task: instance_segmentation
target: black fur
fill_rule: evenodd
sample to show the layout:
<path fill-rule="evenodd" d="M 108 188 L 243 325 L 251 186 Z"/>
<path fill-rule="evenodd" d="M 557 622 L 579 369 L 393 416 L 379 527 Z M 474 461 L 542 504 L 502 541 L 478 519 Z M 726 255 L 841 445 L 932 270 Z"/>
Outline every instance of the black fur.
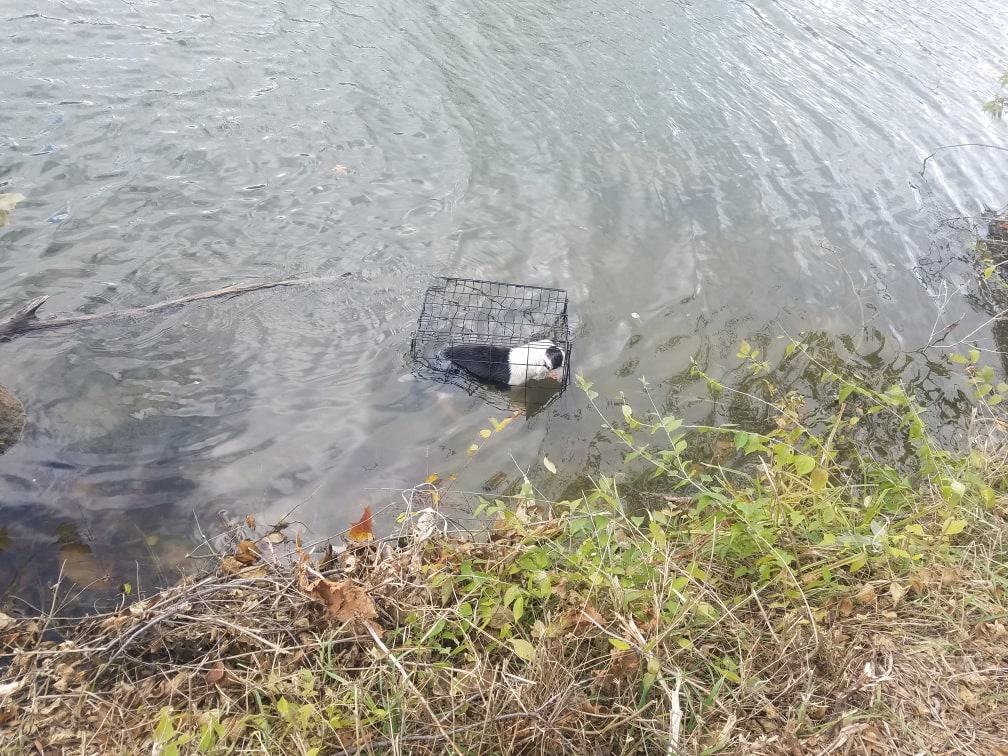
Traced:
<path fill-rule="evenodd" d="M 509 348 L 489 345 L 461 344 L 447 347 L 442 354 L 456 365 L 480 380 L 501 387 L 508 387 L 510 378 Z"/>
<path fill-rule="evenodd" d="M 550 369 L 555 369 L 561 367 L 563 364 L 564 358 L 563 351 L 559 348 L 555 346 L 552 346 L 546 349 L 546 356 L 550 363 Z"/>

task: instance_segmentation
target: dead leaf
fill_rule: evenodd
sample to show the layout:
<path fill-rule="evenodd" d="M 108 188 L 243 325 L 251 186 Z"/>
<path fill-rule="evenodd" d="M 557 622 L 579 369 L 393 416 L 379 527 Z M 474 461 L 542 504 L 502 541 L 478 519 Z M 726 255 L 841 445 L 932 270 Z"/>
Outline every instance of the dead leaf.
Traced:
<path fill-rule="evenodd" d="M 373 600 L 361 587 L 355 585 L 348 579 L 337 582 L 321 579 L 313 587 L 310 594 L 313 599 L 323 604 L 326 618 L 341 622 L 364 622 L 381 635 L 381 628 L 375 621 L 378 615 Z"/>
<path fill-rule="evenodd" d="M 853 603 L 850 598 L 845 597 L 838 603 L 838 614 L 842 617 L 849 617 L 853 612 Z"/>
<path fill-rule="evenodd" d="M 225 555 L 221 561 L 221 567 L 224 572 L 229 573 L 237 573 L 242 569 L 243 565 L 233 555 Z"/>
<path fill-rule="evenodd" d="M 10 682 L 1 684 L 0 685 L 0 698 L 4 698 L 14 693 L 22 686 L 25 680 L 22 676 Z"/>
<path fill-rule="evenodd" d="M 361 518 L 350 527 L 348 533 L 349 540 L 363 542 L 371 540 L 374 536 L 372 518 L 372 514 L 370 505 L 366 505 Z"/>
<path fill-rule="evenodd" d="M 969 709 L 975 708 L 978 702 L 978 698 L 976 694 L 965 685 L 959 685 L 958 687 L 957 694 L 960 701 Z"/>
<path fill-rule="evenodd" d="M 222 661 L 219 660 L 214 662 L 210 670 L 205 675 L 205 679 L 208 684 L 215 684 L 221 681 L 225 675 L 225 667 Z"/>
<path fill-rule="evenodd" d="M 869 584 L 865 584 L 854 597 L 855 601 L 862 605 L 867 605 L 875 603 L 877 600 L 877 596 L 873 586 Z"/>
<path fill-rule="evenodd" d="M 0 228 L 8 225 L 9 212 L 20 202 L 26 199 L 24 195 L 17 193 L 5 193 L 0 195 Z"/>
<path fill-rule="evenodd" d="M 237 552 L 234 556 L 237 561 L 244 565 L 251 565 L 260 559 L 261 554 L 253 541 L 245 539 L 241 541 L 238 546 Z"/>
<path fill-rule="evenodd" d="M 595 676 L 595 682 L 604 690 L 611 691 L 627 685 L 636 675 L 640 667 L 640 658 L 635 650 L 623 650 L 611 649 L 610 654 L 610 664 L 605 670 L 600 670 Z"/>
<path fill-rule="evenodd" d="M 0 631 L 6 630 L 16 624 L 16 622 L 13 618 L 6 614 L 0 611 Z"/>
<path fill-rule="evenodd" d="M 281 532 L 274 532 L 269 534 L 264 538 L 269 542 L 275 544 L 283 543 L 286 539 L 285 535 Z"/>
<path fill-rule="evenodd" d="M 427 484 L 435 486 L 439 484 L 441 481 L 440 475 L 436 473 L 432 473 L 426 477 L 425 482 Z"/>
<path fill-rule="evenodd" d="M 890 597 L 892 601 L 893 607 L 897 607 L 907 592 L 899 583 L 894 582 L 890 584 L 889 591 Z"/>
<path fill-rule="evenodd" d="M 600 625 L 604 627 L 607 623 L 600 613 L 593 607 L 589 605 L 580 610 L 574 609 L 568 610 L 561 619 L 561 625 L 566 633 L 578 633 L 590 629 L 596 629 Z"/>
<path fill-rule="evenodd" d="M 253 530 L 256 526 L 255 518 L 251 515 L 247 515 L 245 519 L 246 525 Z"/>

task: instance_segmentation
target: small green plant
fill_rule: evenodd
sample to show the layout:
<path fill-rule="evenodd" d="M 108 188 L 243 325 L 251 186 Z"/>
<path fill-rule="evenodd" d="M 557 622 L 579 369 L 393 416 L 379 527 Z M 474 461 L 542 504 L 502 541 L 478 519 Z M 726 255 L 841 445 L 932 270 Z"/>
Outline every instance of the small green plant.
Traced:
<path fill-rule="evenodd" d="M 982 107 L 983 111 L 987 113 L 993 118 L 999 120 L 1003 118 L 1005 106 L 1008 100 L 1005 95 L 1000 92 L 992 96 L 992 98 L 984 103 Z M 1008 71 L 999 78 L 999 85 L 1003 88 L 1008 86 Z"/>

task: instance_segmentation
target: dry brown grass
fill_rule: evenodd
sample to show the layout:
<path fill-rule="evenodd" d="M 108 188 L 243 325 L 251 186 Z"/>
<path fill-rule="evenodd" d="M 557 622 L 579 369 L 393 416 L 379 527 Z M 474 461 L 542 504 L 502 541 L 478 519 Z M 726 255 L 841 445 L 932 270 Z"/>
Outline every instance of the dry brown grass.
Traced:
<path fill-rule="evenodd" d="M 679 580 L 705 542 L 649 543 L 653 598 L 628 607 L 618 578 L 584 582 L 578 569 L 557 576 L 547 598 L 530 602 L 520 622 L 504 607 L 488 623 L 469 622 L 463 604 L 478 601 L 477 592 L 458 581 L 464 564 L 496 582 L 531 549 L 547 548 L 569 557 L 576 543 L 565 535 L 570 516 L 546 520 L 527 515 L 495 531 L 487 542 L 442 538 L 352 547 L 324 566 L 325 576 L 363 589 L 377 608 L 376 622 L 352 615 L 342 622 L 329 619 L 317 593 L 306 593 L 304 562 L 294 554 L 269 557 L 238 574 L 217 572 L 161 592 L 118 612 L 71 622 L 49 617 L 1 621 L 5 667 L 0 683 L 0 719 L 6 753 L 55 753 L 732 753 L 777 754 L 1008 753 L 1008 640 L 1002 520 L 996 516 L 951 560 L 798 601 L 733 580 L 724 566 L 704 562 L 705 577 Z M 644 537 L 630 522 L 615 517 L 603 525 L 621 538 Z M 687 598 L 676 617 L 649 610 L 676 594 Z M 535 650 L 531 655 L 500 635 L 504 626 Z"/>

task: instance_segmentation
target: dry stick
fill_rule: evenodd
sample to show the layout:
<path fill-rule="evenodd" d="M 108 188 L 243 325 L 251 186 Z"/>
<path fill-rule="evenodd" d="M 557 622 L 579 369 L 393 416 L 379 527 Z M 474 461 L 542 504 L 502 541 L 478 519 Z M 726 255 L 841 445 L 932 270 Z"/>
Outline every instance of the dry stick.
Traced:
<path fill-rule="evenodd" d="M 87 325 L 131 318 L 138 318 L 170 311 L 191 303 L 275 288 L 334 283 L 341 281 L 349 274 L 333 277 L 318 277 L 287 279 L 279 281 L 237 284 L 197 294 L 189 295 L 146 306 L 93 314 L 50 318 L 42 321 L 36 318 L 37 311 L 47 300 L 48 296 L 42 296 L 30 301 L 0 323 L 0 339 L 7 339 L 27 333 L 66 327 Z"/>
<path fill-rule="evenodd" d="M 964 143 L 960 144 L 956 144 L 940 146 L 923 159 L 922 168 L 919 175 L 923 178 L 926 168 L 926 163 L 940 151 L 954 148 L 967 147 L 978 147 L 991 149 L 1008 152 L 1008 147 L 1001 146 L 982 143 Z"/>

